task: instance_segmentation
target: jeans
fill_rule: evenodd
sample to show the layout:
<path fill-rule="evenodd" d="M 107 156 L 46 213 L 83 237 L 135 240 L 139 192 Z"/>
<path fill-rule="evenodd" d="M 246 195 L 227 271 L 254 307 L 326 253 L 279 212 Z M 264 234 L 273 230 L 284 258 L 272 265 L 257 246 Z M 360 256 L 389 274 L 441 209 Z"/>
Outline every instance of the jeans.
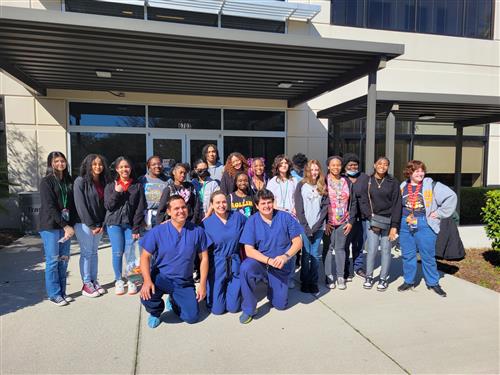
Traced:
<path fill-rule="evenodd" d="M 326 250 L 326 254 L 324 264 L 325 276 L 330 279 L 334 279 L 337 277 L 344 277 L 345 265 L 346 252 L 345 251 L 346 235 L 344 233 L 344 228 L 345 224 L 331 228 L 333 229 L 330 235 L 330 246 Z M 336 276 L 334 277 L 333 272 L 333 259 L 335 259 L 335 271 Z M 332 247 L 335 253 L 335 258 L 333 255 L 333 251 L 330 251 Z"/>
<path fill-rule="evenodd" d="M 301 283 L 307 285 L 316 285 L 318 282 L 318 272 L 319 266 L 321 262 L 321 254 L 319 250 L 320 243 L 323 236 L 324 230 L 319 230 L 314 233 L 312 238 L 309 238 L 303 234 L 301 236 L 303 241 L 302 256 L 302 262 L 300 275 Z"/>
<path fill-rule="evenodd" d="M 127 224 L 120 225 L 111 225 L 107 226 L 108 235 L 110 239 L 112 250 L 112 263 L 116 281 L 122 279 L 123 260 L 123 256 L 125 252 L 127 264 L 135 262 L 134 245 L 134 241 L 132 237 L 133 232 L 131 226 Z"/>
<path fill-rule="evenodd" d="M 364 269 L 364 264 L 365 256 L 363 252 L 363 248 L 367 238 L 368 222 L 367 220 L 356 220 L 353 225 L 351 231 L 347 237 L 346 244 L 346 269 L 349 270 L 350 269 L 349 262 L 349 248 L 351 247 L 352 252 L 353 270 L 354 272 Z"/>
<path fill-rule="evenodd" d="M 375 261 L 377 254 L 379 246 L 381 250 L 381 263 L 380 280 L 387 280 L 389 277 L 389 271 L 392 257 L 391 256 L 391 244 L 388 236 L 389 234 L 389 229 L 385 230 L 381 230 L 379 233 L 375 233 L 370 227 L 367 233 L 367 262 L 366 275 L 373 278 L 373 273 L 375 266 Z"/>
<path fill-rule="evenodd" d="M 425 217 L 417 217 L 417 231 L 410 231 L 409 227 L 406 221 L 406 216 L 401 219 L 400 238 L 400 243 L 403 261 L 403 267 L 404 281 L 408 284 L 414 284 L 417 270 L 417 258 L 416 253 L 418 248 L 421 257 L 423 274 L 427 286 L 434 286 L 438 285 L 440 276 L 437 267 L 435 256 L 435 247 L 437 235 L 434 232 L 428 225 Z"/>
<path fill-rule="evenodd" d="M 74 228 L 80 247 L 80 272 L 83 283 L 87 283 L 93 281 L 97 281 L 98 263 L 98 249 L 99 243 L 102 237 L 102 232 L 96 235 L 93 234 L 91 228 L 84 224 L 76 223 Z"/>
<path fill-rule="evenodd" d="M 49 298 L 54 298 L 58 296 L 64 296 L 66 293 L 66 287 L 67 269 L 69 260 L 71 239 L 61 243 L 57 242 L 64 236 L 64 230 L 60 230 L 45 230 L 39 232 L 43 242 L 44 251 L 46 263 L 45 274 L 45 278 L 46 290 Z"/>

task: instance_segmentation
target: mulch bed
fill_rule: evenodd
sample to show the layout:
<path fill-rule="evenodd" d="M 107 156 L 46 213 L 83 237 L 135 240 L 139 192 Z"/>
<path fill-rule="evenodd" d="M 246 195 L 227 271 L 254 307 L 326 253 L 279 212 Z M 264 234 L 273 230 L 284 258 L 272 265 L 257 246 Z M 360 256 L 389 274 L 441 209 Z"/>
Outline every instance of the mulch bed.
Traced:
<path fill-rule="evenodd" d="M 23 232 L 22 234 L 19 230 L 11 229 L 0 229 L 0 248 L 4 247 L 10 244 L 14 241 L 23 236 Z"/>
<path fill-rule="evenodd" d="M 467 249 L 465 259 L 458 261 L 451 261 L 441 260 L 437 261 L 438 267 L 439 270 L 493 290 L 500 292 L 500 251 L 497 251 L 489 249 Z"/>

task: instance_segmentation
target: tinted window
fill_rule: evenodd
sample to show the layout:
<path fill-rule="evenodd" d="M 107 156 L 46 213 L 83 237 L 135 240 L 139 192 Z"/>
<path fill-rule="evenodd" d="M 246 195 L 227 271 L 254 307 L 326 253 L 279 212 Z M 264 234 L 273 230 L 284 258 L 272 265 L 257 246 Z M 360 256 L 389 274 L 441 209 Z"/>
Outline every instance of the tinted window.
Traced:
<path fill-rule="evenodd" d="M 0 96 L 0 197 L 5 197 L 8 191 L 7 176 L 7 155 L 6 138 L 5 125 L 4 114 L 3 97 Z"/>
<path fill-rule="evenodd" d="M 492 19 L 493 9 L 493 2 L 490 0 L 467 0 L 465 8 L 465 36 L 470 37 L 477 38 L 492 39 L 493 23 Z"/>
<path fill-rule="evenodd" d="M 182 23 L 199 25 L 210 26 L 218 26 L 218 15 L 214 14 L 203 13 L 182 11 L 178 10 L 161 8 L 148 7 L 148 19 L 150 20 L 163 21 L 177 23 Z"/>
<path fill-rule="evenodd" d="M 452 35 L 457 36 L 462 35 L 463 11 L 463 0 L 419 0 L 417 8 L 417 32 L 428 33 L 433 33 L 443 35 Z"/>
<path fill-rule="evenodd" d="M 281 33 L 285 33 L 285 22 L 276 21 L 270 20 L 257 19 L 242 17 L 222 15 L 221 20 L 221 26 L 224 28 L 243 29 L 248 30 L 261 31 Z"/>
<path fill-rule="evenodd" d="M 144 17 L 144 6 L 123 4 L 119 3 L 90 0 L 65 0 L 65 7 L 66 11 L 103 15 L 143 19 Z"/>
<path fill-rule="evenodd" d="M 110 164 L 119 156 L 123 155 L 129 157 L 132 161 L 134 165 L 134 170 L 138 178 L 145 170 L 146 154 L 146 136 L 141 134 L 123 134 L 101 133 L 70 133 L 71 143 L 71 154 L 72 176 L 79 176 L 79 168 L 84 157 L 90 153 L 95 153 L 104 155 Z"/>
<path fill-rule="evenodd" d="M 149 126 L 156 128 L 194 129 L 221 129 L 221 109 L 215 109 L 193 108 L 149 106 L 148 109 Z"/>
<path fill-rule="evenodd" d="M 133 127 L 145 127 L 145 106 L 133 105 L 109 104 L 85 103 L 69 103 L 70 117 L 70 125 L 91 126 Z"/>
<path fill-rule="evenodd" d="M 413 31 L 415 28 L 415 0 L 400 0 L 396 1 L 390 0 L 368 0 L 367 5 L 368 9 L 367 10 L 367 26 L 371 28 L 375 28 L 408 31 Z"/>
<path fill-rule="evenodd" d="M 365 0 L 332 0 L 331 9 L 331 17 L 332 23 L 338 25 L 353 26 L 362 27 L 366 24 L 364 23 L 365 7 Z"/>
<path fill-rule="evenodd" d="M 238 110 L 224 110 L 224 130 L 246 130 L 269 131 L 285 131 L 285 113 L 280 111 L 260 111 Z"/>
<path fill-rule="evenodd" d="M 266 170 L 269 174 L 275 156 L 284 153 L 284 145 L 285 143 L 284 138 L 266 137 L 236 137 L 224 136 L 224 150 L 225 156 L 224 161 L 231 152 L 240 152 L 247 157 L 251 156 L 256 157 L 260 156 L 265 158 L 266 162 Z"/>

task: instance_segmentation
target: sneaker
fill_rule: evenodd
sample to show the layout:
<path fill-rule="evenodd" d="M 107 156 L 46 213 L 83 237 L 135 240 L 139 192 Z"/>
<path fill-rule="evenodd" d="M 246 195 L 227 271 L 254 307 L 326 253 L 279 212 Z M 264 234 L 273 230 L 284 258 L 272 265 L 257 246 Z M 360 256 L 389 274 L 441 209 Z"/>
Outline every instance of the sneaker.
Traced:
<path fill-rule="evenodd" d="M 133 282 L 129 280 L 127 283 L 128 293 L 129 295 L 133 295 L 138 293 L 138 289 L 136 284 Z"/>
<path fill-rule="evenodd" d="M 49 298 L 49 301 L 58 306 L 60 306 L 59 307 L 68 305 L 68 302 L 61 296 L 55 296 L 57 297 Z"/>
<path fill-rule="evenodd" d="M 414 285 L 413 284 L 409 284 L 405 282 L 399 286 L 397 290 L 400 292 L 404 292 L 413 289 Z"/>
<path fill-rule="evenodd" d="M 366 274 L 364 270 L 363 269 L 359 269 L 355 271 L 355 274 L 360 277 L 362 278 L 366 278 Z"/>
<path fill-rule="evenodd" d="M 252 315 L 248 315 L 245 313 L 243 311 L 239 318 L 240 323 L 242 324 L 246 324 L 250 323 L 253 319 L 253 317 Z"/>
<path fill-rule="evenodd" d="M 93 283 L 94 287 L 100 295 L 104 295 L 106 292 L 106 290 L 100 285 L 98 281 L 93 281 Z"/>
<path fill-rule="evenodd" d="M 354 277 L 354 275 L 353 275 L 348 274 L 344 276 L 345 282 L 352 282 L 352 281 Z"/>
<path fill-rule="evenodd" d="M 311 286 L 308 284 L 301 284 L 300 291 L 304 293 L 311 293 Z"/>
<path fill-rule="evenodd" d="M 331 289 L 335 289 L 336 286 L 335 281 L 332 277 L 327 277 L 326 280 L 326 284 L 327 288 Z"/>
<path fill-rule="evenodd" d="M 180 316 L 180 312 L 179 308 L 173 299 L 169 294 L 166 298 L 166 311 L 172 311 L 178 316 Z"/>
<path fill-rule="evenodd" d="M 161 322 L 160 318 L 150 315 L 149 315 L 147 323 L 149 328 L 151 328 L 153 329 L 159 326 Z"/>
<path fill-rule="evenodd" d="M 338 277 L 337 280 L 338 288 L 341 290 L 345 290 L 346 288 L 345 279 L 342 277 Z"/>
<path fill-rule="evenodd" d="M 170 297 L 167 293 L 165 300 L 165 310 L 166 312 L 173 311 L 173 307 L 170 299 Z"/>
<path fill-rule="evenodd" d="M 377 286 L 377 290 L 379 291 L 383 291 L 387 290 L 388 286 L 388 281 L 383 279 L 380 279 L 378 284 Z"/>
<path fill-rule="evenodd" d="M 75 300 L 74 298 L 65 294 L 63 294 L 62 297 L 67 303 L 74 302 Z"/>
<path fill-rule="evenodd" d="M 83 296 L 85 296 L 93 298 L 97 297 L 100 295 L 99 293 L 95 288 L 93 283 L 92 282 L 88 282 L 83 284 L 82 291 L 81 291 Z"/>
<path fill-rule="evenodd" d="M 115 294 L 117 295 L 121 295 L 125 294 L 125 285 L 123 280 L 117 280 L 115 283 Z"/>
<path fill-rule="evenodd" d="M 438 285 L 432 286 L 427 286 L 428 289 L 432 289 L 435 293 L 442 297 L 446 297 L 447 295 L 447 293 L 443 290 L 439 284 Z"/>
<path fill-rule="evenodd" d="M 365 280 L 364 284 L 363 282 L 363 287 L 366 289 L 371 289 L 373 287 L 374 283 L 373 277 L 366 277 Z"/>
<path fill-rule="evenodd" d="M 295 283 L 293 279 L 290 279 L 288 282 L 288 289 L 294 289 L 295 287 Z"/>

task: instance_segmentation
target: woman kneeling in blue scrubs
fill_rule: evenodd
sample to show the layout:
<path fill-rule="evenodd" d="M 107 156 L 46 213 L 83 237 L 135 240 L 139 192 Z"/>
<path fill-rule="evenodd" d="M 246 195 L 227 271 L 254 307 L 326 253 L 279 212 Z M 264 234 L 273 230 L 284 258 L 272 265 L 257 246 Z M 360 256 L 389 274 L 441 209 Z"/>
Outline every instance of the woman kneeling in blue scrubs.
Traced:
<path fill-rule="evenodd" d="M 210 200 L 214 213 L 202 222 L 206 234 L 213 244 L 209 251 L 209 258 L 210 262 L 209 273 L 207 283 L 207 306 L 213 314 L 219 315 L 228 311 L 234 313 L 240 309 L 241 300 L 240 283 L 240 266 L 241 262 L 239 241 L 247 218 L 237 211 L 227 212 L 227 202 L 226 197 L 223 192 L 219 190 L 211 194 Z"/>
<path fill-rule="evenodd" d="M 242 314 L 240 318 L 240 323 L 247 324 L 252 320 L 256 312 L 257 300 L 255 293 L 256 286 L 259 281 L 267 280 L 268 288 L 267 296 L 272 306 L 279 310 L 286 309 L 288 302 L 288 282 L 295 267 L 295 262 L 288 261 L 302 248 L 301 234 L 303 230 L 300 224 L 287 212 L 273 209 L 274 196 L 271 191 L 264 189 L 257 192 L 255 199 L 259 212 L 253 215 L 248 219 L 240 239 L 241 243 L 245 245 L 245 251 L 248 258 L 243 261 L 240 271 L 242 299 Z"/>

